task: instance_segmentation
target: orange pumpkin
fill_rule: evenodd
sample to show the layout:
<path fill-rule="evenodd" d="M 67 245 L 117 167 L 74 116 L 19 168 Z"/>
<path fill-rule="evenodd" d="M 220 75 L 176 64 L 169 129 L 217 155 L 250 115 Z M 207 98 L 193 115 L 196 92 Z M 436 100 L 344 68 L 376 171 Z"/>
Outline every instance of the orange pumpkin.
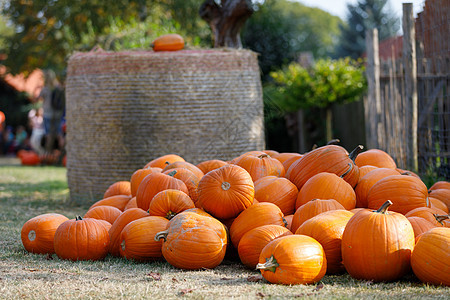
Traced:
<path fill-rule="evenodd" d="M 322 172 L 311 177 L 302 187 L 298 194 L 295 206 L 296 209 L 305 204 L 313 199 L 334 199 L 340 203 L 348 210 L 355 208 L 356 200 L 355 192 L 350 184 L 333 173 Z"/>
<path fill-rule="evenodd" d="M 434 189 L 429 191 L 428 196 L 431 197 L 435 198 L 441 201 L 450 209 L 450 189 Z"/>
<path fill-rule="evenodd" d="M 236 165 L 229 164 L 211 171 L 204 176 L 200 181 L 198 187 L 198 202 L 203 209 L 215 217 L 222 219 L 227 219 L 236 217 L 241 212 L 248 207 L 252 205 L 254 196 L 254 185 L 250 174 L 244 169 Z"/>
<path fill-rule="evenodd" d="M 28 151 L 26 152 L 22 152 L 19 158 L 20 158 L 21 162 L 22 165 L 31 166 L 39 165 L 41 163 L 41 159 L 38 154 L 33 151 Z"/>
<path fill-rule="evenodd" d="M 201 179 L 202 178 L 204 174 L 199 168 L 192 164 L 188 162 L 177 161 L 169 164 L 164 168 L 162 172 L 167 174 L 167 172 L 166 171 L 174 169 L 184 168 L 189 170 L 199 179 Z"/>
<path fill-rule="evenodd" d="M 191 199 L 187 194 L 179 190 L 168 189 L 160 192 L 155 195 L 150 204 L 148 212 L 151 216 L 159 216 L 164 217 L 169 220 L 173 218 L 177 214 L 183 211 L 188 209 L 195 208 L 194 202 Z"/>
<path fill-rule="evenodd" d="M 324 172 L 333 173 L 341 177 L 353 187 L 356 185 L 359 179 L 359 169 L 354 162 L 354 159 L 362 148 L 360 145 L 349 154 L 343 147 L 336 145 L 327 145 L 315 149 L 305 154 L 301 159 L 294 162 L 286 172 L 286 177 L 297 186 L 300 191 L 306 181 L 315 175 Z"/>
<path fill-rule="evenodd" d="M 149 214 L 143 210 L 139 208 L 130 208 L 122 213 L 116 220 L 112 225 L 109 231 L 110 238 L 109 253 L 115 256 L 120 256 L 120 242 L 121 244 L 120 236 L 123 229 L 127 224 L 137 219 L 149 216 Z"/>
<path fill-rule="evenodd" d="M 156 158 L 147 163 L 143 168 L 144 169 L 151 167 L 153 168 L 154 167 L 163 169 L 169 164 L 178 161 L 185 161 L 181 156 L 174 154 L 168 154 Z"/>
<path fill-rule="evenodd" d="M 162 247 L 162 253 L 165 259 L 173 266 L 178 268 L 191 270 L 205 268 L 211 269 L 219 265 L 224 258 L 227 246 L 227 233 L 225 227 L 221 222 L 214 218 L 205 216 L 192 212 L 182 212 L 173 218 L 170 222 L 167 230 L 157 233 L 155 237 L 157 241 L 164 239 Z"/>
<path fill-rule="evenodd" d="M 381 168 L 387 168 L 396 169 L 396 163 L 390 155 L 384 151 L 379 149 L 370 149 L 359 154 L 355 160 L 356 166 L 361 167 L 367 165 L 369 165 Z"/>
<path fill-rule="evenodd" d="M 258 264 L 256 268 L 260 270 L 263 277 L 270 282 L 280 284 L 309 284 L 317 282 L 322 279 L 326 272 L 326 260 L 323 248 L 320 243 L 308 236 L 302 235 L 289 235 L 275 239 L 265 246 L 261 252 Z"/>
<path fill-rule="evenodd" d="M 32 218 L 25 223 L 22 228 L 21 233 L 21 237 L 22 243 L 27 251 L 33 253 L 43 254 L 50 253 L 54 253 L 54 235 L 59 225 L 70 219 L 60 214 L 52 213 L 44 214 Z"/>
<path fill-rule="evenodd" d="M 414 233 L 412 226 L 406 217 L 401 214 L 387 211 L 388 207 L 393 204 L 391 201 L 387 201 L 376 211 L 362 210 L 354 215 L 348 222 L 345 228 L 342 238 L 342 256 L 344 265 L 348 273 L 354 278 L 358 279 L 371 280 L 376 282 L 383 281 L 393 281 L 399 279 L 410 270 L 410 262 L 411 254 L 415 244 Z"/>
<path fill-rule="evenodd" d="M 371 171 L 372 171 L 378 168 L 378 167 L 367 165 L 365 166 L 359 167 L 360 175 L 360 177 L 358 183 L 359 185 L 359 183 L 363 177 Z"/>
<path fill-rule="evenodd" d="M 415 237 L 416 238 L 425 232 L 426 232 L 431 229 L 436 227 L 435 225 L 426 219 L 425 219 L 421 217 L 413 216 L 409 216 L 411 217 L 407 217 L 407 218 L 410 222 L 413 228 Z"/>
<path fill-rule="evenodd" d="M 271 157 L 276 159 L 280 161 L 283 164 L 288 160 L 292 159 L 294 157 L 301 158 L 302 156 L 301 154 L 297 153 L 292 153 L 284 152 L 271 156 Z M 286 168 L 285 170 L 287 170 Z"/>
<path fill-rule="evenodd" d="M 79 260 L 99 260 L 105 258 L 108 252 L 109 242 L 110 241 L 108 231 L 100 221 L 92 218 L 86 218 L 76 217 L 78 218 L 65 221 L 56 230 L 54 238 L 54 249 L 57 256 L 62 259 L 66 259 L 74 261 Z"/>
<path fill-rule="evenodd" d="M 287 224 L 286 228 L 287 227 L 290 231 L 292 228 L 292 223 L 294 215 L 295 214 L 291 214 L 289 215 L 285 215 L 284 218 Z"/>
<path fill-rule="evenodd" d="M 168 189 L 177 189 L 182 191 L 188 194 L 189 192 L 184 182 L 178 179 L 168 175 L 161 173 L 153 173 L 146 176 L 142 181 L 137 191 L 136 196 L 136 202 L 138 207 L 146 211 L 148 210 L 151 201 L 156 194 L 161 191 Z"/>
<path fill-rule="evenodd" d="M 122 211 L 115 207 L 109 206 L 97 206 L 88 210 L 84 216 L 84 218 L 91 218 L 108 221 L 112 225 L 116 219 L 121 215 Z"/>
<path fill-rule="evenodd" d="M 132 208 L 138 208 L 137 206 L 136 197 L 134 197 L 130 199 L 124 209 L 124 211 L 125 211 Z"/>
<path fill-rule="evenodd" d="M 435 285 L 441 285 L 450 286 L 450 278 L 449 274 L 450 270 L 450 253 L 449 249 L 450 241 L 450 228 L 433 228 L 421 236 L 416 245 L 412 254 L 411 261 L 411 266 L 414 273 L 421 281 Z"/>
<path fill-rule="evenodd" d="M 323 212 L 333 210 L 345 210 L 344 206 L 337 201 L 333 199 L 314 199 L 299 207 L 296 211 L 294 215 L 292 220 L 291 231 L 294 232 L 307 220 Z"/>
<path fill-rule="evenodd" d="M 268 176 L 274 176 L 281 177 L 285 175 L 285 171 L 283 165 L 276 159 L 272 158 L 266 153 L 256 156 L 251 154 L 242 156 L 236 159 L 233 163 L 249 171 L 247 172 L 251 175 L 253 182 L 263 177 Z"/>
<path fill-rule="evenodd" d="M 368 208 L 367 197 L 368 193 L 372 186 L 380 180 L 388 176 L 395 175 L 400 175 L 396 170 L 388 168 L 378 168 L 372 171 L 371 171 L 361 178 L 358 184 L 355 188 L 356 200 L 356 207 L 361 208 Z"/>
<path fill-rule="evenodd" d="M 420 207 L 412 210 L 405 214 L 406 217 L 420 217 L 425 219 L 432 223 L 435 226 L 443 226 L 442 221 L 442 219 L 449 218 L 447 217 L 445 212 L 437 208 Z"/>
<path fill-rule="evenodd" d="M 153 41 L 151 45 L 154 51 L 175 51 L 182 50 L 184 47 L 185 42 L 184 41 L 183 37 L 178 34 L 167 34 L 160 36 Z"/>
<path fill-rule="evenodd" d="M 429 205 L 427 198 L 428 192 L 425 184 L 419 179 L 413 176 L 405 175 L 392 175 L 384 178 L 375 183 L 369 191 L 367 198 L 368 204 L 368 208 L 375 209 L 380 206 L 389 199 L 393 204 L 389 210 L 405 214 L 413 209 L 420 207 L 428 207 Z"/>
<path fill-rule="evenodd" d="M 255 198 L 260 202 L 269 202 L 273 203 L 278 206 L 285 215 L 293 214 L 295 210 L 295 202 L 297 198 L 298 190 L 296 186 L 287 179 L 282 177 L 272 176 L 267 176 L 259 179 L 254 183 L 255 187 Z"/>
<path fill-rule="evenodd" d="M 223 166 L 227 164 L 227 162 L 221 160 L 213 159 L 214 160 L 210 160 L 204 161 L 196 165 L 204 174 L 208 173 L 210 171 L 214 170 Z"/>
<path fill-rule="evenodd" d="M 267 225 L 277 225 L 286 227 L 286 222 L 283 217 L 283 214 L 279 207 L 272 203 L 266 202 L 260 202 L 262 203 L 255 204 L 249 207 L 241 213 L 237 217 L 233 222 L 230 228 L 230 238 L 236 250 L 243 235 L 252 229 L 260 226 Z"/>
<path fill-rule="evenodd" d="M 295 156 L 288 159 L 282 163 L 283 166 L 285 170 L 288 170 L 291 165 L 298 160 L 301 159 L 302 155 L 298 156 Z"/>
<path fill-rule="evenodd" d="M 103 199 L 106 198 L 117 195 L 126 195 L 131 196 L 131 189 L 130 182 L 128 181 L 119 181 L 110 185 L 103 195 Z"/>
<path fill-rule="evenodd" d="M 273 240 L 282 236 L 288 235 L 292 235 L 292 232 L 284 226 L 274 225 L 264 225 L 255 228 L 251 230 L 244 234 L 239 243 L 238 250 L 239 258 L 243 264 L 251 269 L 254 269 L 258 263 L 260 254 L 262 250 L 267 244 Z"/>
<path fill-rule="evenodd" d="M 137 190 L 140 184 L 144 178 L 148 175 L 152 173 L 158 172 L 158 173 L 162 172 L 162 168 L 156 168 L 148 167 L 150 168 L 140 169 L 136 170 L 132 175 L 130 179 L 131 196 L 134 197 L 136 196 Z"/>
<path fill-rule="evenodd" d="M 105 198 L 94 203 L 89 209 L 90 209 L 97 206 L 112 206 L 117 208 L 122 211 L 124 211 L 126 206 L 132 197 L 129 195 L 115 195 L 107 198 Z"/>
<path fill-rule="evenodd" d="M 430 203 L 430 207 L 433 208 L 437 208 L 443 211 L 448 214 L 449 213 L 449 209 L 446 204 L 442 201 L 436 198 L 431 197 L 429 196 L 428 198 Z"/>
<path fill-rule="evenodd" d="M 345 227 L 350 219 L 354 215 L 352 212 L 345 210 L 333 210 L 331 211 L 324 212 L 311 218 L 306 221 L 296 230 L 295 234 L 300 234 L 310 236 L 319 242 L 323 247 L 327 261 L 327 274 L 338 274 L 346 271 L 342 262 L 341 245 L 342 237 Z"/>
<path fill-rule="evenodd" d="M 185 168 L 176 168 L 172 169 L 169 169 L 163 173 L 178 179 L 184 182 L 189 192 L 189 196 L 195 204 L 198 200 L 198 186 L 200 179 L 200 178 L 191 171 Z"/>
<path fill-rule="evenodd" d="M 430 187 L 429 191 L 431 191 L 437 189 L 449 189 L 450 191 L 450 182 L 448 181 L 437 181 Z"/>
<path fill-rule="evenodd" d="M 120 233 L 120 245 L 119 250 L 122 257 L 139 261 L 148 261 L 157 260 L 162 258 L 162 253 L 161 249 L 162 243 L 160 240 L 156 241 L 154 238 L 157 233 L 167 228 L 169 221 L 163 217 L 157 216 L 150 216 L 139 218 L 127 224 Z"/>

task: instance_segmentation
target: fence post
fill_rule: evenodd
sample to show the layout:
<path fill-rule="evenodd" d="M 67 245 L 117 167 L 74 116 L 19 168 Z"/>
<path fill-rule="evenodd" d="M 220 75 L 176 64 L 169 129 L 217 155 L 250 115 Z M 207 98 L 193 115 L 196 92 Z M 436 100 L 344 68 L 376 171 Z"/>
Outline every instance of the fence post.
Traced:
<path fill-rule="evenodd" d="M 374 28 L 366 30 L 366 41 L 367 63 L 366 75 L 368 82 L 368 88 L 367 105 L 365 105 L 366 125 L 366 131 L 367 147 L 368 149 L 380 147 L 380 137 L 379 126 L 381 110 L 380 89 L 380 65 L 379 58 L 378 35 L 378 30 Z"/>
<path fill-rule="evenodd" d="M 412 3 L 403 3 L 403 17 L 402 21 L 403 35 L 403 56 L 405 72 L 405 98 L 406 110 L 404 111 L 405 115 L 406 123 L 405 129 L 409 131 L 407 138 L 407 163 L 410 170 L 417 172 L 418 170 L 418 151 L 417 138 L 418 106 L 417 83 L 416 47 L 415 46 L 415 32 L 413 11 L 413 7 Z"/>

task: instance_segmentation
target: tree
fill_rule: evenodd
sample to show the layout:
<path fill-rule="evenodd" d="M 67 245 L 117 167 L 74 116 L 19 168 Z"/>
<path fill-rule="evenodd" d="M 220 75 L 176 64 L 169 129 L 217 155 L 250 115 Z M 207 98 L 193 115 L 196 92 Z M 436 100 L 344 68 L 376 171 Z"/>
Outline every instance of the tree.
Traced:
<path fill-rule="evenodd" d="M 359 0 L 355 5 L 347 4 L 348 13 L 347 16 L 347 24 L 342 24 L 339 26 L 341 33 L 340 42 L 336 50 L 336 57 L 342 57 L 349 56 L 353 58 L 359 58 L 365 51 L 365 35 L 366 29 L 377 28 L 379 33 L 380 40 L 395 36 L 398 32 L 400 28 L 400 19 L 392 13 L 392 11 L 389 7 L 388 0 Z"/>
<path fill-rule="evenodd" d="M 345 104 L 359 100 L 365 91 L 367 86 L 364 74 L 364 68 L 361 64 L 361 61 L 356 61 L 349 58 L 335 60 L 323 59 L 318 60 L 311 68 L 307 69 L 296 63 L 292 63 L 286 67 L 270 74 L 274 80 L 274 84 L 269 84 L 264 90 L 269 93 L 272 100 L 278 104 L 281 109 L 287 112 L 295 112 L 301 109 L 305 109 L 313 107 L 318 107 L 326 110 L 326 140 L 332 140 L 332 123 L 331 106 L 334 104 Z"/>

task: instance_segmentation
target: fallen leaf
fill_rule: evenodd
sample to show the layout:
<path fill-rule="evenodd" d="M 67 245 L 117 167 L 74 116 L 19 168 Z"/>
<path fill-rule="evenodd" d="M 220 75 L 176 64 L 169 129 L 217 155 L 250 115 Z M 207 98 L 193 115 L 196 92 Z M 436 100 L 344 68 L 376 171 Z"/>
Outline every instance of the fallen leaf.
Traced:
<path fill-rule="evenodd" d="M 192 289 L 182 289 L 179 293 L 180 295 L 184 295 L 188 293 L 192 293 Z"/>
<path fill-rule="evenodd" d="M 179 282 L 174 276 L 172 279 L 173 282 Z"/>
<path fill-rule="evenodd" d="M 39 271 L 39 269 L 28 269 L 29 272 L 34 272 Z"/>
<path fill-rule="evenodd" d="M 161 274 L 156 272 L 151 272 L 146 275 L 150 277 L 154 280 L 158 280 L 157 281 L 161 280 Z"/>
<path fill-rule="evenodd" d="M 232 278 L 230 278 L 222 277 L 221 280 L 232 280 Z"/>
<path fill-rule="evenodd" d="M 262 275 L 251 275 L 253 276 L 248 276 L 247 281 L 250 282 L 259 282 L 263 280 L 263 279 Z"/>
<path fill-rule="evenodd" d="M 323 283 L 319 283 L 313 290 L 313 292 L 316 291 L 318 291 L 324 287 Z"/>
<path fill-rule="evenodd" d="M 264 298 L 265 296 L 265 294 L 261 292 L 258 292 L 256 295 L 259 297 Z"/>

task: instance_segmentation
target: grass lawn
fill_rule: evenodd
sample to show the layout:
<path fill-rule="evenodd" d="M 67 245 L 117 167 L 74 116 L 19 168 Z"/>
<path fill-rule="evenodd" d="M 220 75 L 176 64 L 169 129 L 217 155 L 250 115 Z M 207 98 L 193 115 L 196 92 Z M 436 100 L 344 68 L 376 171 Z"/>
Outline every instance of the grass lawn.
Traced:
<path fill-rule="evenodd" d="M 19 298 L 36 299 L 99 298 L 103 299 L 138 298 L 156 298 L 173 299 L 182 298 L 205 299 L 226 298 L 249 299 L 313 298 L 336 299 L 358 298 L 365 299 L 380 299 L 389 298 L 402 299 L 421 298 L 428 299 L 433 298 L 450 299 L 450 288 L 429 286 L 421 283 L 411 273 L 400 281 L 391 283 L 375 283 L 367 281 L 357 281 L 347 275 L 335 276 L 325 276 L 319 284 L 304 286 L 286 286 L 271 284 L 262 279 L 257 271 L 248 270 L 235 259 L 229 257 L 218 267 L 212 270 L 188 271 L 179 270 L 164 262 L 139 263 L 109 256 L 104 261 L 90 262 L 74 262 L 61 260 L 55 255 L 39 255 L 27 253 L 21 243 L 20 232 L 23 224 L 29 219 L 40 214 L 51 212 L 61 213 L 69 218 L 84 214 L 88 207 L 75 207 L 68 204 L 68 191 L 65 168 L 59 167 L 25 167 L 14 165 L 0 165 L 0 299 L 15 299 Z"/>

